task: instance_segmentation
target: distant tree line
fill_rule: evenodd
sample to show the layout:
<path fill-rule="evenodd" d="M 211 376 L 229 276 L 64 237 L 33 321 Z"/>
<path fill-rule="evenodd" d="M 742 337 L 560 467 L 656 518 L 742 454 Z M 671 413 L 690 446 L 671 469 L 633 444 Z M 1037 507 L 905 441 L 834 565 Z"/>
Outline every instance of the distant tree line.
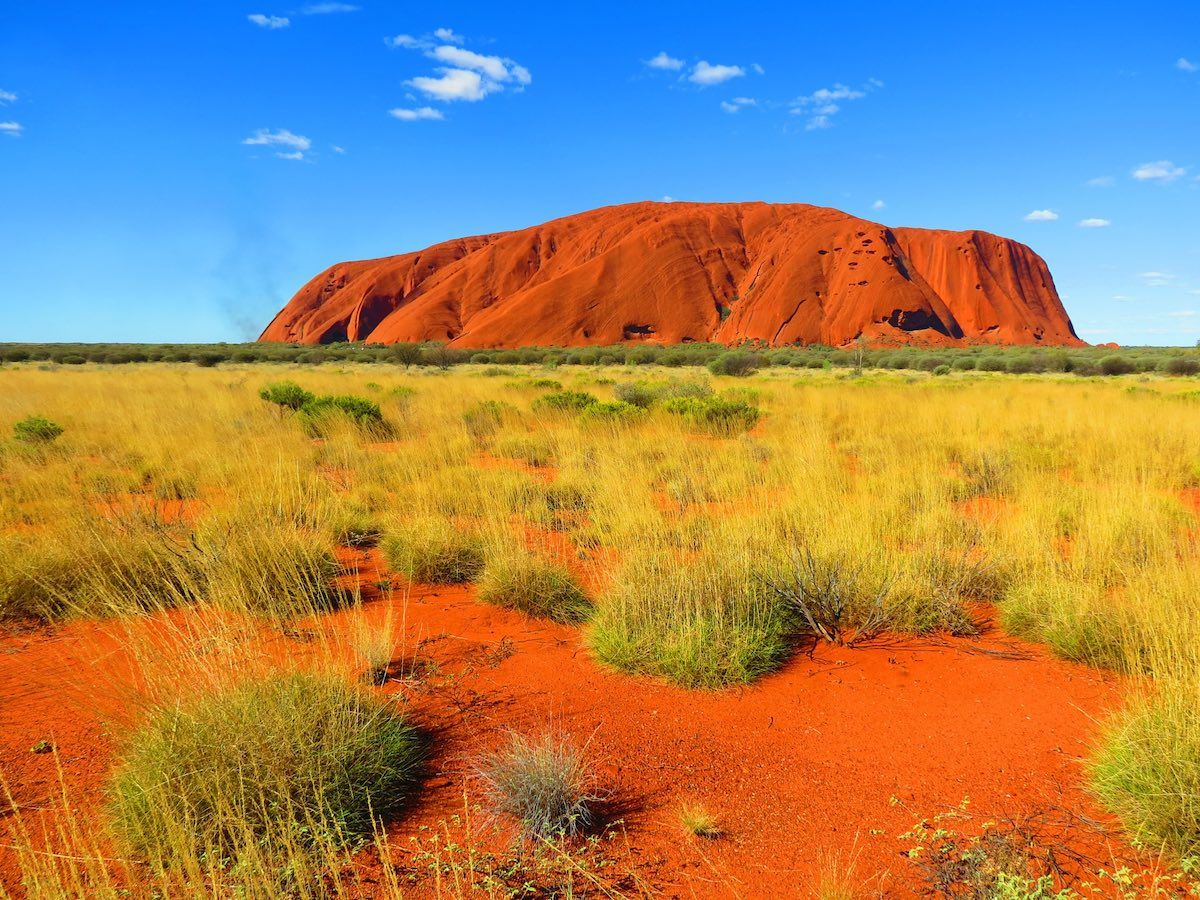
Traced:
<path fill-rule="evenodd" d="M 467 363 L 494 365 L 705 366 L 721 374 L 747 374 L 764 367 L 922 370 L 939 374 L 972 370 L 1016 373 L 1060 372 L 1086 376 L 1154 373 L 1183 376 L 1200 375 L 1200 348 L 1125 347 L 1046 348 L 979 346 L 960 348 L 837 348 L 821 345 L 762 348 L 749 344 L 734 348 L 708 342 L 663 346 L 645 344 L 585 347 L 534 347 L 499 350 L 461 349 L 434 342 L 389 344 L 335 343 L 316 346 L 274 343 L 218 344 L 0 343 L 0 362 L 71 365 L 122 365 L 154 362 L 185 363 L 208 367 L 224 364 L 289 363 L 300 365 L 363 363 L 410 368 L 415 366 L 445 369 Z"/>

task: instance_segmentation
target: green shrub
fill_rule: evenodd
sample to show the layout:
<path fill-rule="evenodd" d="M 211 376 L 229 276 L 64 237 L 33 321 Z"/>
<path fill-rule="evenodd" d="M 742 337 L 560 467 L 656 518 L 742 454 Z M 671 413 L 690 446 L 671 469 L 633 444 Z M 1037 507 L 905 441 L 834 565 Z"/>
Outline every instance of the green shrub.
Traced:
<path fill-rule="evenodd" d="M 1099 366 L 1101 372 L 1106 375 L 1123 375 L 1132 373 L 1136 370 L 1136 366 L 1131 360 L 1126 357 L 1118 355 L 1110 355 L 1100 359 Z"/>
<path fill-rule="evenodd" d="M 494 400 L 485 400 L 477 403 L 467 409 L 463 414 L 463 422 L 472 438 L 478 441 L 490 436 L 500 428 L 507 413 L 515 410 L 510 405 Z"/>
<path fill-rule="evenodd" d="M 315 395 L 290 380 L 270 384 L 260 390 L 259 395 L 264 401 L 293 410 L 298 410 L 315 399 Z"/>
<path fill-rule="evenodd" d="M 586 620 L 592 609 L 591 602 L 568 570 L 563 566 L 549 562 L 527 552 L 510 551 L 494 555 L 488 559 L 478 583 L 478 596 L 481 601 L 494 605 L 518 610 L 530 616 L 549 618 L 559 622 L 576 623 Z"/>
<path fill-rule="evenodd" d="M 952 367 L 946 364 L 941 364 L 934 368 L 932 374 L 936 376 L 942 376 L 950 374 Z"/>
<path fill-rule="evenodd" d="M 45 417 L 36 415 L 31 415 L 13 424 L 13 431 L 15 439 L 24 443 L 33 444 L 47 444 L 57 439 L 65 431 L 61 426 Z"/>
<path fill-rule="evenodd" d="M 1174 357 L 1164 362 L 1163 371 L 1167 374 L 1175 376 L 1192 376 L 1200 374 L 1200 359 L 1193 357 Z"/>
<path fill-rule="evenodd" d="M 708 368 L 713 374 L 737 377 L 744 377 L 752 374 L 765 364 L 763 357 L 759 354 L 742 351 L 730 351 L 721 354 L 708 363 Z"/>
<path fill-rule="evenodd" d="M 610 425 L 621 425 L 630 424 L 639 420 L 645 415 L 645 408 L 622 401 L 604 401 L 592 404 L 585 408 L 580 417 L 581 422 L 603 423 Z"/>
<path fill-rule="evenodd" d="M 419 735 L 392 706 L 334 676 L 296 672 L 249 680 L 159 708 L 128 738 L 111 781 L 107 814 L 122 849 L 161 867 L 203 863 L 234 868 L 247 878 L 283 877 L 296 852 L 350 845 L 371 838 L 380 819 L 394 812 L 409 794 L 421 759 Z"/>
<path fill-rule="evenodd" d="M 350 395 L 339 395 L 335 396 L 320 396 L 312 398 L 303 403 L 298 412 L 298 418 L 306 433 L 313 437 L 325 437 L 331 425 L 338 420 L 348 420 L 359 427 L 367 430 L 382 431 L 384 423 L 382 412 L 378 403 L 368 399 Z"/>
<path fill-rule="evenodd" d="M 475 581 L 483 569 L 484 562 L 482 546 L 477 536 L 463 532 L 448 521 L 436 519 L 422 519 L 386 529 L 381 545 L 383 556 L 393 570 L 412 581 L 433 584 L 455 584 Z"/>
<path fill-rule="evenodd" d="M 514 819 L 525 837 L 538 840 L 572 836 L 589 829 L 595 822 L 593 806 L 600 798 L 593 793 L 594 779 L 581 752 L 567 738 L 548 735 L 533 740 L 511 732 L 507 744 L 484 758 L 476 771 L 491 809 L 496 813 Z"/>
<path fill-rule="evenodd" d="M 669 413 L 680 417 L 693 427 L 719 435 L 726 436 L 748 431 L 756 425 L 761 415 L 759 408 L 747 402 L 717 397 L 700 398 L 696 397 L 679 397 L 664 401 L 663 408 Z"/>
<path fill-rule="evenodd" d="M 599 401 L 594 395 L 584 392 L 567 390 L 549 393 L 534 401 L 533 408 L 537 410 L 545 410 L 561 412 L 580 412 Z"/>

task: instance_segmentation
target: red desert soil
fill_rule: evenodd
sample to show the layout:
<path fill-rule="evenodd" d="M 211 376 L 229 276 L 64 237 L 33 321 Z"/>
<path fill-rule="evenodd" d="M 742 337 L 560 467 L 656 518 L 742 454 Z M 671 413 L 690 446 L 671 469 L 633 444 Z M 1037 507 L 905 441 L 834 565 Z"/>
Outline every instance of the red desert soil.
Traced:
<path fill-rule="evenodd" d="M 438 340 L 462 347 L 579 346 L 644 341 L 671 344 L 690 341 L 845 344 L 862 335 L 873 344 L 1080 344 L 1043 260 L 1025 245 L 986 232 L 891 228 L 832 209 L 801 204 L 644 202 L 593 210 L 521 230 L 452 240 L 413 253 L 334 265 L 308 282 L 266 328 L 259 340 L 316 344 L 346 340 L 379 343 Z"/>
<path fill-rule="evenodd" d="M 797 655 L 782 671 L 750 687 L 711 693 L 687 691 L 653 680 L 606 671 L 591 660 L 577 630 L 478 603 L 472 589 L 413 586 L 381 598 L 375 584 L 381 574 L 376 550 L 356 553 L 371 621 L 407 600 L 404 657 L 419 677 L 392 680 L 380 690 L 406 695 L 415 717 L 438 735 L 426 786 L 415 808 L 393 826 L 394 846 L 408 847 L 409 837 L 462 811 L 463 777 L 471 756 L 503 739 L 504 728 L 537 733 L 549 725 L 585 742 L 623 810 L 625 840 L 611 845 L 620 865 L 631 869 L 666 897 L 805 896 L 831 853 L 858 851 L 857 876 L 887 896 L 905 896 L 914 890 L 915 869 L 900 853 L 908 846 L 896 838 L 918 821 L 971 799 L 972 831 L 985 819 L 1055 809 L 1104 818 L 1083 792 L 1081 761 L 1096 733 L 1096 720 L 1120 701 L 1120 683 L 1110 675 L 1053 659 L 1044 651 L 992 632 L 976 640 L 897 641 L 860 650 L 821 645 Z M 43 807 L 58 789 L 54 757 L 29 750 L 43 738 L 57 745 L 71 797 L 84 809 L 95 809 L 114 746 L 103 723 L 122 706 L 104 673 L 122 667 L 117 643 L 95 624 L 78 623 L 0 636 L 0 768 L 23 809 Z M 716 841 L 683 837 L 675 812 L 684 799 L 698 799 L 719 817 L 726 834 Z M 1064 836 L 1106 867 L 1129 852 L 1097 834 Z M 262 642 L 262 653 L 305 652 L 305 645 L 274 633 Z M 0 881 L 11 890 L 18 885 L 14 859 L 0 850 Z M 347 613 L 331 617 L 349 628 Z"/>

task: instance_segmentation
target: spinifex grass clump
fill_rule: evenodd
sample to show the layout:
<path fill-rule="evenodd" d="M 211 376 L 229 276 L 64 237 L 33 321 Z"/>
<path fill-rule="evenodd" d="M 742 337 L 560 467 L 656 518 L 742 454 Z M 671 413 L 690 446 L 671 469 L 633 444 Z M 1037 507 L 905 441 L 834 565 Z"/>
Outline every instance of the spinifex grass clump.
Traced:
<path fill-rule="evenodd" d="M 385 560 L 395 572 L 415 582 L 435 584 L 455 584 L 475 581 L 483 569 L 484 561 L 483 546 L 478 536 L 455 526 L 445 519 L 423 518 L 412 521 L 399 523 L 387 528 L 381 546 Z"/>
<path fill-rule="evenodd" d="M 476 769 L 489 805 L 494 812 L 515 822 L 523 836 L 532 839 L 548 839 L 574 836 L 596 825 L 595 804 L 601 799 L 595 789 L 595 780 L 582 753 L 568 738 L 549 734 L 531 739 L 512 732 L 505 745 L 483 759 Z"/>
<path fill-rule="evenodd" d="M 111 783 L 108 809 L 114 834 L 124 849 L 158 867 L 193 866 L 199 861 L 212 868 L 246 869 L 246 878 L 281 876 L 284 863 L 307 852 L 321 853 L 372 836 L 379 818 L 393 812 L 409 793 L 421 758 L 417 732 L 390 705 L 330 674 L 286 673 L 240 682 L 158 710 L 128 738 Z"/>
<path fill-rule="evenodd" d="M 599 600 L 586 640 L 598 659 L 620 670 L 663 677 L 688 687 L 713 689 L 750 681 L 777 668 L 789 651 L 790 614 L 754 575 L 748 556 L 738 553 L 725 554 L 712 545 L 686 562 L 669 550 L 654 547 L 629 556 L 614 574 L 610 588 Z"/>
<path fill-rule="evenodd" d="M 594 395 L 584 392 L 569 390 L 547 393 L 533 402 L 533 410 L 572 413 L 580 412 L 598 401 Z"/>
<path fill-rule="evenodd" d="M 571 574 L 564 566 L 545 560 L 534 554 L 515 549 L 506 548 L 490 554 L 478 582 L 478 596 L 482 602 L 518 610 L 528 615 L 547 618 L 566 623 L 577 623 L 586 620 L 593 608 L 587 596 Z"/>
<path fill-rule="evenodd" d="M 761 414 L 757 407 L 746 401 L 719 397 L 675 397 L 664 402 L 663 407 L 667 412 L 679 417 L 695 429 L 709 432 L 719 436 L 728 436 L 751 430 L 757 423 Z"/>

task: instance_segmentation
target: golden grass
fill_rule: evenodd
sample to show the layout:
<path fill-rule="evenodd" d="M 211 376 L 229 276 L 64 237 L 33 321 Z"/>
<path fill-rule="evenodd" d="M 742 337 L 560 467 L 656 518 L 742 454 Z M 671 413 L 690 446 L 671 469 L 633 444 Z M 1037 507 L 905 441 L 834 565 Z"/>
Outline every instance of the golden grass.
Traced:
<path fill-rule="evenodd" d="M 121 618 L 189 604 L 220 615 L 282 621 L 316 616 L 346 598 L 333 588 L 335 546 L 381 541 L 394 571 L 438 580 L 483 581 L 498 603 L 538 611 L 527 599 L 585 573 L 590 617 L 580 636 L 601 663 L 708 689 L 754 679 L 779 666 L 794 646 L 804 620 L 769 587 L 790 576 L 800 549 L 831 571 L 859 571 L 864 584 L 881 586 L 883 627 L 899 631 L 968 630 L 986 603 L 1010 629 L 1071 658 L 1136 675 L 1136 702 L 1112 724 L 1094 770 L 1099 793 L 1143 840 L 1188 855 L 1200 848 L 1200 525 L 1183 492 L 1200 487 L 1200 411 L 1183 381 L 1155 378 L 1140 385 L 1040 376 L 882 374 L 855 379 L 843 373 L 771 370 L 747 380 L 712 378 L 716 396 L 761 410 L 752 430 L 709 423 L 698 407 L 672 411 L 651 399 L 645 413 L 616 417 L 545 404 L 547 372 L 512 369 L 506 378 L 481 377 L 477 366 L 442 372 L 384 367 L 194 366 L 165 364 L 114 369 L 22 365 L 0 369 L 0 436 L 25 416 L 44 415 L 66 428 L 53 443 L 35 446 L 0 437 L 0 616 Z M 389 428 L 367 429 L 330 415 L 314 441 L 293 413 L 258 399 L 260 387 L 288 378 L 317 395 L 361 395 L 378 402 Z M 672 372 L 561 367 L 552 380 L 608 403 L 623 382 L 667 383 Z M 376 669 L 394 642 L 359 636 L 357 666 Z"/>

